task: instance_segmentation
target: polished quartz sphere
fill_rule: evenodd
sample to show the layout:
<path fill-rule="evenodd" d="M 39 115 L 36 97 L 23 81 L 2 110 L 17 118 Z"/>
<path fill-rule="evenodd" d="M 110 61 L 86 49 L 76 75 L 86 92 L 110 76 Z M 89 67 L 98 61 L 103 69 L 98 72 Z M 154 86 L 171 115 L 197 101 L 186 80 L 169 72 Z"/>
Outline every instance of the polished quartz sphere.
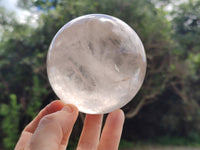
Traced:
<path fill-rule="evenodd" d="M 64 25 L 57 33 L 53 39 L 49 48 L 47 59 L 47 71 L 50 84 L 57 95 L 64 103 L 75 105 L 82 112 L 92 114 L 102 114 L 110 112 L 125 105 L 136 95 L 142 84 L 145 76 L 146 68 L 146 57 L 143 45 L 139 37 L 133 29 L 120 19 L 108 15 L 100 14 L 91 14 L 76 18 Z"/>

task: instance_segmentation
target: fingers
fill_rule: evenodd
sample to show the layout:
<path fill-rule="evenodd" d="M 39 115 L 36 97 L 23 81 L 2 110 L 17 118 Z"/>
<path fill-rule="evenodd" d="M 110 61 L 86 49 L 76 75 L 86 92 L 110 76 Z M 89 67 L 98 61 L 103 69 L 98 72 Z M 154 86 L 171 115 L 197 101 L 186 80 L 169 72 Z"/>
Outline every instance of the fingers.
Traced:
<path fill-rule="evenodd" d="M 103 116 L 101 115 L 87 115 L 85 120 L 83 129 L 81 135 L 78 145 L 77 150 L 86 150 L 90 149 L 92 150 L 96 150 L 98 145 L 98 150 L 108 150 L 106 149 L 113 150 L 117 150 L 119 145 L 120 140 L 123 126 L 124 120 L 124 114 L 122 110 L 116 110 L 108 115 L 103 131 L 101 137 L 100 142 L 99 139 L 101 129 L 102 119 Z"/>
<path fill-rule="evenodd" d="M 117 110 L 115 111 L 110 113 L 107 118 L 106 121 L 104 128 L 102 132 L 101 138 L 99 143 L 98 150 L 118 150 L 118 148 L 121 136 L 124 120 L 124 114 L 122 110 Z"/>
<path fill-rule="evenodd" d="M 15 150 L 19 150 L 24 149 L 24 148 L 27 144 L 38 125 L 40 120 L 42 120 L 40 119 L 46 115 L 53 113 L 60 110 L 64 107 L 64 104 L 59 100 L 57 100 L 52 102 L 48 105 L 42 110 L 40 112 L 32 122 L 28 124 L 22 133 L 20 139 L 19 139 L 17 144 L 16 145 Z"/>
<path fill-rule="evenodd" d="M 66 149 L 67 144 L 74 124 L 76 120 L 78 115 L 78 111 L 76 107 L 72 105 L 65 105 L 62 110 L 45 116 L 41 119 L 27 147 L 26 146 L 27 149 L 36 150 L 40 149 L 41 150 L 47 150 L 45 149 L 51 150 L 62 149 Z"/>
<path fill-rule="evenodd" d="M 53 150 L 57 149 L 61 150 L 65 150 L 74 124 L 76 120 L 78 115 L 78 111 L 76 107 L 72 105 L 67 105 L 65 106 L 62 102 L 57 100 L 51 103 L 42 110 L 39 114 L 24 130 L 16 146 L 15 150 L 22 150 L 20 149 L 33 150 L 38 149 L 43 150 L 47 149 L 49 150 Z M 102 150 L 106 149 L 113 150 L 117 150 L 118 148 L 124 121 L 124 113 L 120 109 L 109 114 L 106 121 L 102 134 L 100 142 L 99 143 L 99 138 L 101 129 L 102 119 L 103 115 L 87 115 L 85 121 L 84 125 L 78 145 L 77 150 L 96 149 L 98 144 L 98 150 Z"/>
<path fill-rule="evenodd" d="M 32 133 L 34 133 L 34 132 L 38 125 L 41 119 L 42 118 L 47 115 L 58 111 L 62 109 L 65 106 L 64 103 L 59 100 L 54 101 L 52 102 L 43 109 L 40 112 L 33 121 L 32 121 L 28 124 L 24 130 L 25 131 Z"/>
<path fill-rule="evenodd" d="M 15 147 L 15 150 L 24 150 L 24 149 L 26 146 L 28 142 L 31 138 L 32 137 L 32 133 L 28 132 L 22 132 L 21 136 L 17 143 Z"/>
<path fill-rule="evenodd" d="M 97 148 L 98 142 L 99 144 L 99 139 L 101 128 L 102 121 L 103 115 L 88 115 L 90 114 L 86 115 L 85 122 L 84 120 L 84 125 L 80 138 L 78 145 L 77 150 L 96 150 Z"/>

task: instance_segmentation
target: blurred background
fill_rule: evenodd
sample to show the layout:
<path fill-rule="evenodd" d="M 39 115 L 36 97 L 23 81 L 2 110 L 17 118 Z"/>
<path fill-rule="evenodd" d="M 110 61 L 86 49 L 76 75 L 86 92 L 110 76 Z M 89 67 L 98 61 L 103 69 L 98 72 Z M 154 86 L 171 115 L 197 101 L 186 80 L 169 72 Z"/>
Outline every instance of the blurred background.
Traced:
<path fill-rule="evenodd" d="M 144 45 L 147 55 L 147 60 L 148 64 L 146 77 L 143 86 L 135 98 L 127 105 L 122 108 L 126 114 L 126 120 L 120 145 L 120 149 L 133 149 L 133 147 L 142 147 L 145 145 L 159 145 L 161 146 L 172 145 L 200 147 L 200 0 L 17 0 L 0 0 L 0 149 L 9 150 L 13 149 L 23 128 L 32 120 L 41 109 L 49 103 L 57 98 L 49 84 L 46 72 L 46 55 L 51 41 L 56 32 L 66 23 L 70 20 L 81 15 L 92 13 L 103 13 L 117 17 L 129 24 L 139 35 Z M 81 114 L 75 126 L 68 149 L 74 149 L 78 139 L 82 127 L 84 114 Z"/>

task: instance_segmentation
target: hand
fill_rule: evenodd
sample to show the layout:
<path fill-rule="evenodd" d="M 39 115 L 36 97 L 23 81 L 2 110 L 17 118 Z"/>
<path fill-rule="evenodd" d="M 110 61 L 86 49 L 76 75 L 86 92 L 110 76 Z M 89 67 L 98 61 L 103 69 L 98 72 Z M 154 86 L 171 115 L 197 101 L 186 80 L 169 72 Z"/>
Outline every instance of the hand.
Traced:
<path fill-rule="evenodd" d="M 75 106 L 71 105 L 65 105 L 60 101 L 58 100 L 51 103 L 44 108 L 31 123 L 28 124 L 23 131 L 19 140 L 14 150 L 65 150 L 67 146 L 70 135 L 75 122 L 78 116 L 78 110 Z M 124 121 L 124 114 L 122 110 L 117 110 L 110 113 L 108 116 L 100 138 L 100 135 L 103 115 L 86 115 L 82 132 L 78 143 L 77 150 L 117 150 L 119 145 L 122 130 Z"/>

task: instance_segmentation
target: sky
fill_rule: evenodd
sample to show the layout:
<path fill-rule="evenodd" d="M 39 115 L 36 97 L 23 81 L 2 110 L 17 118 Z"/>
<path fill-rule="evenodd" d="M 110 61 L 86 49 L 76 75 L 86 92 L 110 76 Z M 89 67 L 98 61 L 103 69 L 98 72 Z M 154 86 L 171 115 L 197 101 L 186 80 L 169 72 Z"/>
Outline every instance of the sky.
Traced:
<path fill-rule="evenodd" d="M 0 6 L 3 6 L 7 8 L 8 9 L 16 9 L 16 6 L 17 0 L 0 0 Z"/>
<path fill-rule="evenodd" d="M 19 22 L 22 23 L 27 23 L 27 20 L 26 19 L 31 16 L 32 19 L 31 19 L 29 23 L 33 25 L 36 25 L 36 22 L 39 16 L 38 13 L 32 14 L 34 13 L 30 13 L 28 10 L 24 10 L 22 9 L 17 7 L 17 1 L 19 0 L 0 0 L 0 6 L 5 7 L 7 10 L 12 11 L 16 13 L 16 16 Z"/>
<path fill-rule="evenodd" d="M 34 13 L 30 13 L 28 10 L 24 10 L 17 7 L 17 1 L 19 0 L 0 0 L 0 6 L 2 6 L 6 8 L 8 10 L 16 12 L 16 14 L 17 18 L 20 23 L 27 23 L 26 18 L 31 16 L 32 19 L 30 20 L 29 24 L 36 25 L 37 25 L 37 20 L 39 16 L 39 13 L 35 12 L 35 15 Z M 171 11 L 173 9 L 173 5 L 171 4 L 169 4 L 166 8 L 167 11 Z M 180 0 L 178 1 L 174 1 L 178 4 L 188 1 L 189 0 Z"/>

